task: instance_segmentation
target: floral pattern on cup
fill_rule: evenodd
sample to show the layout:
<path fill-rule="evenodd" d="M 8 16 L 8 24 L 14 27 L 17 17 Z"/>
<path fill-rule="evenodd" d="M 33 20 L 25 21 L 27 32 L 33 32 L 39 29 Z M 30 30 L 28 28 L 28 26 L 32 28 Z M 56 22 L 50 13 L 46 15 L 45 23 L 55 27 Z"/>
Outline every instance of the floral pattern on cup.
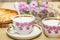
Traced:
<path fill-rule="evenodd" d="M 47 33 L 52 33 L 53 30 L 54 33 L 58 33 L 59 29 L 60 31 L 60 26 L 48 26 L 43 24 L 44 28 L 49 32 Z"/>
<path fill-rule="evenodd" d="M 26 27 L 27 30 L 29 30 L 29 27 L 32 26 L 33 28 L 34 22 L 33 20 L 32 22 L 28 23 L 26 22 L 22 23 L 16 22 L 17 27 L 21 30 L 23 30 L 23 27 Z"/>

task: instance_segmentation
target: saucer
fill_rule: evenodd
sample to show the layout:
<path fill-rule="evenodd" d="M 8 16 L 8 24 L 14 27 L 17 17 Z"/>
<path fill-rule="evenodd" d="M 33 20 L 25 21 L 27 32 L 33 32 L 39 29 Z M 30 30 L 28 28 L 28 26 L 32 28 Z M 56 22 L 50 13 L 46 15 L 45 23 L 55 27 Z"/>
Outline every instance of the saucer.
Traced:
<path fill-rule="evenodd" d="M 38 36 L 42 33 L 42 28 L 37 24 L 34 25 L 34 29 L 33 30 L 30 34 L 26 35 L 21 35 L 15 31 L 12 24 L 8 24 L 8 28 L 6 29 L 6 33 L 11 37 L 15 39 L 32 39 Z"/>

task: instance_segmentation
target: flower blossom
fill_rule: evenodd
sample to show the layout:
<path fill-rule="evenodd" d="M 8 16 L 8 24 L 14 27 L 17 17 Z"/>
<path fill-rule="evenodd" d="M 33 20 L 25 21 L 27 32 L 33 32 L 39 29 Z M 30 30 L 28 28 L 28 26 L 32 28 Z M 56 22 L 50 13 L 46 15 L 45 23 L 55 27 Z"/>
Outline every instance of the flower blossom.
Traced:
<path fill-rule="evenodd" d="M 27 4 L 24 2 L 20 2 L 19 5 L 19 9 L 20 11 L 24 11 L 28 12 L 29 11 L 29 7 L 28 4 Z"/>
<path fill-rule="evenodd" d="M 29 5 L 30 9 L 34 10 L 37 9 L 38 5 L 39 4 L 35 1 L 32 1 Z"/>

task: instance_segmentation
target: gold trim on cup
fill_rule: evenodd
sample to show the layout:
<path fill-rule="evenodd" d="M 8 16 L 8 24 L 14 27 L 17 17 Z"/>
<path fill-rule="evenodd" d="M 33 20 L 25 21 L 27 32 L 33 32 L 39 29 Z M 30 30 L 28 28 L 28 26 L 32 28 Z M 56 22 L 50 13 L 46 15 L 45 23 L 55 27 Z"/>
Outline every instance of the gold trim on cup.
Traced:
<path fill-rule="evenodd" d="M 48 17 L 50 18 L 46 18 L 41 21 L 50 20 L 60 20 L 60 18 L 54 17 Z"/>

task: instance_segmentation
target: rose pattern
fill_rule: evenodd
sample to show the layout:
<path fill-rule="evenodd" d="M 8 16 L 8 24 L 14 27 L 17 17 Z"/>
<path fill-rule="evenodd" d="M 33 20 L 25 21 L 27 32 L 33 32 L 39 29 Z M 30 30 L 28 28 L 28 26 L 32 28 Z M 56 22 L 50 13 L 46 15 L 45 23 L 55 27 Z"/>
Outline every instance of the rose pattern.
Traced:
<path fill-rule="evenodd" d="M 52 33 L 51 31 L 55 32 L 54 33 L 58 33 L 59 29 L 60 31 L 60 26 L 48 26 L 43 24 L 44 28 L 49 32 L 47 33 Z"/>
<path fill-rule="evenodd" d="M 27 22 L 23 23 L 16 22 L 16 26 L 21 30 L 23 30 L 23 26 L 24 28 L 25 26 L 28 31 L 31 25 L 33 28 L 34 21 L 28 23 Z"/>

